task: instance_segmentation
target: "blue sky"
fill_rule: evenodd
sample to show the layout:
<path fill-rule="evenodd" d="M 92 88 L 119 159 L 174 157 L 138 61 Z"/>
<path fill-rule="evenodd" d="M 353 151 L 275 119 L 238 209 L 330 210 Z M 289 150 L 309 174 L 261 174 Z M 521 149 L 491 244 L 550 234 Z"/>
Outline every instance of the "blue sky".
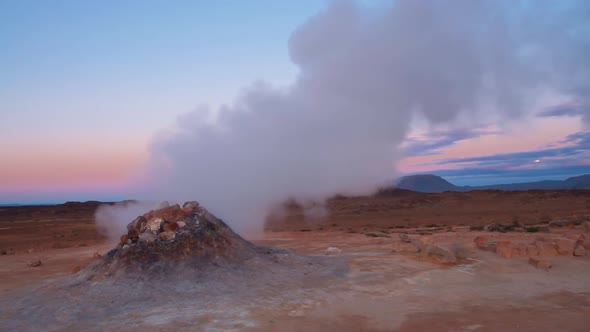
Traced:
<path fill-rule="evenodd" d="M 4 159 L 0 168 L 0 202 L 122 198 L 120 193 L 127 180 L 147 159 L 147 146 L 155 133 L 174 124 L 178 116 L 206 104 L 213 108 L 232 101 L 243 89 L 260 79 L 277 86 L 288 86 L 297 75 L 297 68 L 289 59 L 288 40 L 295 29 L 326 6 L 327 0 L 278 1 L 270 0 L 242 1 L 48 1 L 0 1 L 0 151 Z M 481 126 L 452 126 L 445 129 L 417 126 L 407 140 L 403 151 L 407 157 L 401 168 L 403 173 L 434 173 L 449 177 L 457 184 L 497 183 L 507 181 L 520 182 L 545 178 L 560 179 L 573 175 L 590 172 L 588 131 L 581 124 L 582 110 L 575 105 L 561 103 L 563 98 L 549 98 L 547 103 L 516 120 L 536 124 L 528 138 L 523 139 L 522 125 L 497 127 L 484 122 Z M 476 149 L 475 143 L 503 136 L 505 149 Z M 379 4 L 383 1 L 361 1 L 366 5 Z M 518 140 L 529 140 L 525 144 L 510 144 Z M 543 161 L 531 166 L 538 159 Z"/>

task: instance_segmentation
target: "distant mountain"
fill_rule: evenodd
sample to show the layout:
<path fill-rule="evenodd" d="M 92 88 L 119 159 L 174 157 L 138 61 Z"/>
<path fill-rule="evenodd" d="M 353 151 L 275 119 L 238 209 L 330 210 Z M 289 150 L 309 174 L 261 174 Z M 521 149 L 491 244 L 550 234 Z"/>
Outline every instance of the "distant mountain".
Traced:
<path fill-rule="evenodd" d="M 423 192 L 436 192 L 453 191 L 457 191 L 458 187 L 452 184 L 441 177 L 431 174 L 426 174 L 422 175 L 417 175 L 407 176 L 400 178 L 396 186 L 397 188 Z"/>
<path fill-rule="evenodd" d="M 534 182 L 505 184 L 474 186 L 457 186 L 438 176 L 431 174 L 422 174 L 418 175 L 404 176 L 397 181 L 395 187 L 399 188 L 421 192 L 429 192 L 434 193 L 448 191 L 455 191 L 490 190 L 498 190 L 513 191 L 541 189 L 544 190 L 557 190 L 580 189 L 590 189 L 590 174 L 583 175 L 569 178 L 563 181 L 555 180 L 549 180 Z"/>

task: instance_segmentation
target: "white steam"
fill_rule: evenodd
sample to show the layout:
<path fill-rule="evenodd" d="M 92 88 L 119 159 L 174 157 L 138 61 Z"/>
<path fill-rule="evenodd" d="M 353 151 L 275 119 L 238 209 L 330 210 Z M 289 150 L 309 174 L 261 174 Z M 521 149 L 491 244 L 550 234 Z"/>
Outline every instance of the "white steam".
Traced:
<path fill-rule="evenodd" d="M 294 32 L 289 41 L 291 59 L 299 68 L 299 75 L 291 86 L 279 89 L 264 83 L 254 84 L 230 105 L 212 112 L 214 120 L 202 110 L 187 114 L 179 119 L 178 128 L 153 140 L 148 172 L 150 183 L 140 192 L 141 198 L 181 201 L 195 199 L 242 231 L 260 225 L 269 206 L 290 197 L 319 197 L 339 192 L 365 192 L 395 177 L 399 146 L 408 132 L 410 123 L 417 114 L 435 125 L 453 120 L 459 114 L 514 116 L 522 112 L 526 98 L 532 98 L 537 89 L 548 88 L 569 94 L 575 99 L 589 96 L 589 2 L 533 1 L 435 1 L 396 0 L 380 11 L 363 9 L 351 1 L 334 1 L 326 10 L 309 20 Z"/>
<path fill-rule="evenodd" d="M 95 213 L 95 220 L 99 233 L 107 237 L 108 241 L 113 243 L 119 241 L 120 236 L 127 233 L 126 225 L 138 216 L 142 215 L 155 207 L 154 202 L 125 201 L 120 203 L 110 204 L 106 204 L 99 206 Z"/>

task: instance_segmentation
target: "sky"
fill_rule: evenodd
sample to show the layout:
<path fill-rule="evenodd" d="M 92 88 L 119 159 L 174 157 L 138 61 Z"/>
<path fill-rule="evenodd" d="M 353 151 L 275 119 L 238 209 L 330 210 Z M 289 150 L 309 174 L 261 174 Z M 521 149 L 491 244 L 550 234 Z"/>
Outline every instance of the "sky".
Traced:
<path fill-rule="evenodd" d="M 154 137 L 167 128 L 173 127 L 184 113 L 230 104 L 255 82 L 264 81 L 278 87 L 288 87 L 297 79 L 302 67 L 289 48 L 292 34 L 305 22 L 328 6 L 329 1 L 317 0 L 283 1 L 264 0 L 242 1 L 219 0 L 215 1 L 23 1 L 0 0 L 0 203 L 59 202 L 69 200 L 116 200 L 128 198 L 128 187 L 135 184 L 150 158 Z M 590 133 L 584 120 L 587 110 L 568 94 L 549 89 L 537 93 L 524 110 L 508 118 L 497 116 L 502 110 L 491 109 L 485 116 L 459 116 L 450 121 L 433 123 L 424 117 L 415 116 L 401 146 L 401 160 L 391 167 L 391 177 L 417 173 L 435 173 L 458 185 L 469 185 L 561 179 L 590 172 Z M 386 2 L 366 0 L 360 3 L 377 12 Z"/>

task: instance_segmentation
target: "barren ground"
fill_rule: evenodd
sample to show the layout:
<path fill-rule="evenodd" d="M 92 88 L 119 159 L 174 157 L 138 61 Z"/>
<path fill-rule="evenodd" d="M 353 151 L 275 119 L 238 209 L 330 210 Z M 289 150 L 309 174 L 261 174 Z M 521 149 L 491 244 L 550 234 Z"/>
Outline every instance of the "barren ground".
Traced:
<path fill-rule="evenodd" d="M 83 299 L 85 304 L 79 312 L 45 296 L 75 270 L 92 262 L 94 252 L 104 253 L 113 246 L 96 233 L 92 219 L 93 209 L 80 206 L 31 208 L 0 208 L 0 247 L 8 253 L 0 257 L 0 324 L 2 330 L 112 330 L 122 327 L 132 330 L 154 330 L 351 331 L 587 331 L 590 320 L 590 257 L 549 257 L 553 267 L 547 270 L 533 268 L 525 257 L 503 258 L 493 253 L 478 250 L 456 265 L 440 265 L 419 259 L 418 254 L 393 252 L 400 239 L 397 232 L 431 233 L 435 243 L 470 242 L 480 234 L 492 239 L 529 242 L 541 236 L 563 236 L 583 234 L 590 239 L 590 231 L 581 224 L 567 228 L 552 227 L 549 234 L 521 232 L 497 233 L 435 227 L 431 225 L 484 225 L 492 222 L 538 224 L 557 219 L 585 220 L 589 214 L 590 191 L 541 192 L 516 193 L 493 192 L 428 194 L 406 193 L 390 196 L 339 199 L 329 203 L 329 217 L 319 221 L 303 220 L 296 210 L 287 218 L 287 223 L 269 223 L 269 231 L 252 240 L 259 245 L 281 247 L 303 254 L 316 255 L 333 264 L 338 273 L 313 275 L 305 269 L 289 271 L 261 271 L 241 277 L 237 275 L 229 286 L 214 282 L 194 286 L 187 296 L 177 296 L 173 286 L 139 284 L 130 295 L 111 295 L 98 285 L 68 295 L 70 304 L 80 300 L 76 294 L 94 294 Z M 327 247 L 336 247 L 342 250 L 341 256 L 324 256 Z M 51 325 L 46 325 L 41 313 L 52 313 Z M 27 263 L 39 259 L 43 262 L 40 267 L 29 267 Z M 145 286 L 147 294 L 136 297 Z M 378 237 L 368 236 L 364 233 L 378 233 Z M 339 269 L 344 262 L 346 270 Z"/>

